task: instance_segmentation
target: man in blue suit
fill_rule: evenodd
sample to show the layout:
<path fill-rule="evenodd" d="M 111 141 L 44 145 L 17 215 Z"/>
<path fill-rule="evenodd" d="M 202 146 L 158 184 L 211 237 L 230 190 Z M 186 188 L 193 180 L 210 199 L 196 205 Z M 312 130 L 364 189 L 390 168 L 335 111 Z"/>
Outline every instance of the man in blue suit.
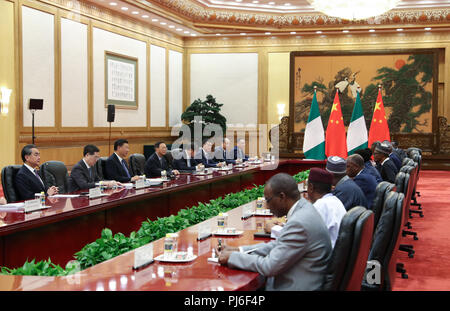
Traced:
<path fill-rule="evenodd" d="M 372 175 L 375 179 L 377 183 L 377 184 L 383 181 L 379 172 L 372 163 L 371 159 L 372 155 L 372 152 L 370 148 L 367 148 L 363 149 L 358 149 L 353 153 L 358 154 L 363 158 L 364 162 L 364 168 L 363 173 L 366 173 Z"/>
<path fill-rule="evenodd" d="M 105 167 L 105 174 L 107 179 L 117 181 L 123 183 L 133 182 L 140 178 L 139 176 L 131 176 L 131 172 L 125 159 L 129 152 L 129 145 L 127 140 L 123 139 L 118 139 L 114 144 L 114 153 L 110 156 L 106 162 Z"/>
<path fill-rule="evenodd" d="M 367 173 L 364 173 L 364 159 L 358 154 L 353 154 L 347 158 L 347 166 L 346 171 L 348 176 L 353 179 L 354 182 L 360 187 L 364 194 L 367 200 L 367 208 L 370 209 L 373 201 L 375 197 L 375 192 L 377 185 L 375 178 L 371 175 Z"/>
<path fill-rule="evenodd" d="M 233 152 L 234 156 L 234 160 L 238 159 L 242 159 L 243 163 L 244 162 L 249 160 L 249 158 L 246 154 L 245 156 L 245 141 L 243 138 L 239 138 L 241 139 L 238 139 L 237 144 L 234 148 Z"/>
<path fill-rule="evenodd" d="M 21 154 L 22 159 L 24 163 L 23 165 L 16 175 L 14 182 L 15 187 L 18 197 L 18 201 L 25 200 L 35 199 L 35 194 L 43 192 L 50 196 L 58 193 L 58 189 L 56 186 L 46 187 L 37 171 L 40 161 L 40 153 L 35 145 L 30 144 L 23 147 Z"/>
<path fill-rule="evenodd" d="M 194 158 L 200 162 L 207 168 L 213 167 L 217 167 L 220 162 L 216 161 L 214 155 L 211 151 L 212 147 L 212 142 L 208 139 L 204 139 L 203 141 L 202 148 L 199 148 L 198 152 L 196 153 Z"/>
<path fill-rule="evenodd" d="M 196 166 L 202 162 L 194 158 L 195 154 L 195 148 L 194 144 L 189 144 L 185 146 L 183 146 L 183 150 L 180 158 L 176 159 L 174 158 L 173 164 L 174 168 L 180 171 L 191 172 L 195 171 L 196 170 Z"/>
<path fill-rule="evenodd" d="M 216 146 L 214 152 L 214 158 L 216 162 L 221 162 L 225 161 L 227 165 L 228 164 L 236 164 L 236 162 L 233 158 L 233 150 L 230 150 L 231 143 L 229 139 L 228 138 L 224 138 L 221 146 Z"/>
<path fill-rule="evenodd" d="M 356 206 L 362 206 L 367 208 L 367 200 L 362 190 L 350 177 L 346 175 L 346 162 L 344 159 L 337 156 L 331 156 L 327 158 L 326 170 L 333 174 L 333 184 L 335 187 L 332 193 L 340 199 L 347 211 Z"/>

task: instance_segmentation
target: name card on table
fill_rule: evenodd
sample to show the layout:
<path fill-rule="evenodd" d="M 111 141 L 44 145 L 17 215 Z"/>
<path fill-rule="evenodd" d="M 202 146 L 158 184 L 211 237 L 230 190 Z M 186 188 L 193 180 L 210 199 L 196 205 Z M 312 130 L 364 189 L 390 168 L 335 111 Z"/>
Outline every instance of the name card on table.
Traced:
<path fill-rule="evenodd" d="M 94 188 L 89 189 L 89 199 L 92 199 L 97 198 L 102 196 L 102 193 L 100 188 L 98 187 Z"/>
<path fill-rule="evenodd" d="M 137 270 L 146 266 L 154 262 L 153 255 L 153 244 L 147 244 L 143 246 L 138 248 L 134 251 L 134 259 L 133 270 Z"/>
<path fill-rule="evenodd" d="M 210 220 L 208 220 L 203 222 L 198 225 L 198 235 L 197 240 L 200 241 L 212 236 L 211 228 L 211 224 Z"/>
<path fill-rule="evenodd" d="M 39 198 L 37 199 L 29 200 L 24 202 L 24 209 L 25 213 L 43 209 L 46 208 L 50 207 L 48 206 L 41 206 L 41 202 Z"/>
<path fill-rule="evenodd" d="M 137 181 L 136 179 L 135 185 L 135 189 L 141 189 L 146 187 L 145 179 L 138 179 Z"/>

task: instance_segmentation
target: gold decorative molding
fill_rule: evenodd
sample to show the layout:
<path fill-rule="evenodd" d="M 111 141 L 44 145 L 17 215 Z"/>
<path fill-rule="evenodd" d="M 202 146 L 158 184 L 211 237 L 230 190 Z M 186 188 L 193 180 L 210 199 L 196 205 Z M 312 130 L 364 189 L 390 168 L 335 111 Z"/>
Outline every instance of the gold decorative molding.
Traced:
<path fill-rule="evenodd" d="M 308 27 L 327 26 L 382 25 L 397 25 L 415 23 L 432 24 L 441 24 L 450 23 L 450 9 L 429 9 L 425 10 L 419 9 L 397 10 L 392 10 L 375 18 L 365 20 L 353 21 L 332 17 L 319 13 L 308 14 L 292 13 L 260 13 L 241 11 L 226 9 L 208 8 L 188 0 L 152 0 L 156 3 L 182 17 L 190 19 L 195 22 L 206 21 L 211 24 L 244 25 L 263 25 L 273 27 Z"/>
<path fill-rule="evenodd" d="M 165 43 L 172 44 L 179 48 L 183 47 L 183 38 L 161 29 L 156 30 L 145 23 L 128 18 L 124 15 L 117 14 L 116 12 L 109 10 L 103 7 L 96 6 L 89 2 L 73 0 L 34 0 L 37 2 L 55 6 L 60 9 L 67 10 L 69 13 L 68 19 L 77 20 L 78 16 L 83 17 L 87 17 L 102 22 L 142 35 L 161 41 Z"/>
<path fill-rule="evenodd" d="M 398 49 L 398 45 L 413 45 L 419 47 L 425 47 L 429 46 L 436 47 L 447 47 L 450 42 L 450 32 L 440 32 L 436 31 L 431 33 L 398 33 L 376 34 L 359 34 L 343 35 L 341 34 L 316 36 L 318 35 L 307 35 L 287 36 L 281 35 L 267 36 L 225 37 L 227 36 L 203 38 L 189 38 L 185 40 L 185 48 L 217 48 L 221 47 L 246 48 L 254 47 L 258 48 L 267 47 L 290 47 L 307 46 L 309 50 L 322 49 L 326 46 L 333 46 L 333 49 L 339 49 L 352 48 L 359 45 L 363 48 L 380 48 L 380 46 L 390 48 L 394 42 Z"/>

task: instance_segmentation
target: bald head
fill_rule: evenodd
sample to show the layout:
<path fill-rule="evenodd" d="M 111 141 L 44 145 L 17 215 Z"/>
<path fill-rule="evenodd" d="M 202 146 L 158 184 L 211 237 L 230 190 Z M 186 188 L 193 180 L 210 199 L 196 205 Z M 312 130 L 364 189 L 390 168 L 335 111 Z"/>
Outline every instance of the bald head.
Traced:
<path fill-rule="evenodd" d="M 347 159 L 347 163 L 349 162 L 353 163 L 358 166 L 362 168 L 364 167 L 364 160 L 362 156 L 358 154 L 351 154 Z"/>
<path fill-rule="evenodd" d="M 268 207 L 276 217 L 285 216 L 296 201 L 300 200 L 300 193 L 298 189 L 297 183 L 293 177 L 287 174 L 283 173 L 279 173 L 270 178 L 266 183 L 266 185 L 264 188 L 264 195 Z"/>
<path fill-rule="evenodd" d="M 364 167 L 364 160 L 362 156 L 358 154 L 354 154 L 350 156 L 349 156 L 346 161 L 346 171 L 347 175 L 351 178 L 355 177 Z"/>
<path fill-rule="evenodd" d="M 291 175 L 284 173 L 280 173 L 273 176 L 267 181 L 266 186 L 270 187 L 273 194 L 278 194 L 282 192 L 289 198 L 293 200 L 298 200 L 300 195 L 297 184 L 295 180 Z"/>

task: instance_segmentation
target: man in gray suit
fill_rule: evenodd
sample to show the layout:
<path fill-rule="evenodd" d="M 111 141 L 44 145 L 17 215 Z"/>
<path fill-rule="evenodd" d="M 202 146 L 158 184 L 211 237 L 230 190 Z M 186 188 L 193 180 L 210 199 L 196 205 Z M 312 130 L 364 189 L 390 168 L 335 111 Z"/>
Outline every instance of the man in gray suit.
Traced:
<path fill-rule="evenodd" d="M 284 173 L 280 173 L 272 177 L 266 184 L 264 191 L 266 202 L 272 213 L 277 217 L 287 216 L 287 221 L 282 230 L 278 239 L 270 242 L 236 248 L 226 246 L 223 250 L 215 249 L 219 254 L 219 262 L 223 265 L 228 265 L 228 267 L 257 272 L 266 277 L 266 290 L 322 290 L 327 265 L 332 251 L 329 233 L 320 215 L 309 201 L 301 197 L 296 183 L 292 176 Z"/>

